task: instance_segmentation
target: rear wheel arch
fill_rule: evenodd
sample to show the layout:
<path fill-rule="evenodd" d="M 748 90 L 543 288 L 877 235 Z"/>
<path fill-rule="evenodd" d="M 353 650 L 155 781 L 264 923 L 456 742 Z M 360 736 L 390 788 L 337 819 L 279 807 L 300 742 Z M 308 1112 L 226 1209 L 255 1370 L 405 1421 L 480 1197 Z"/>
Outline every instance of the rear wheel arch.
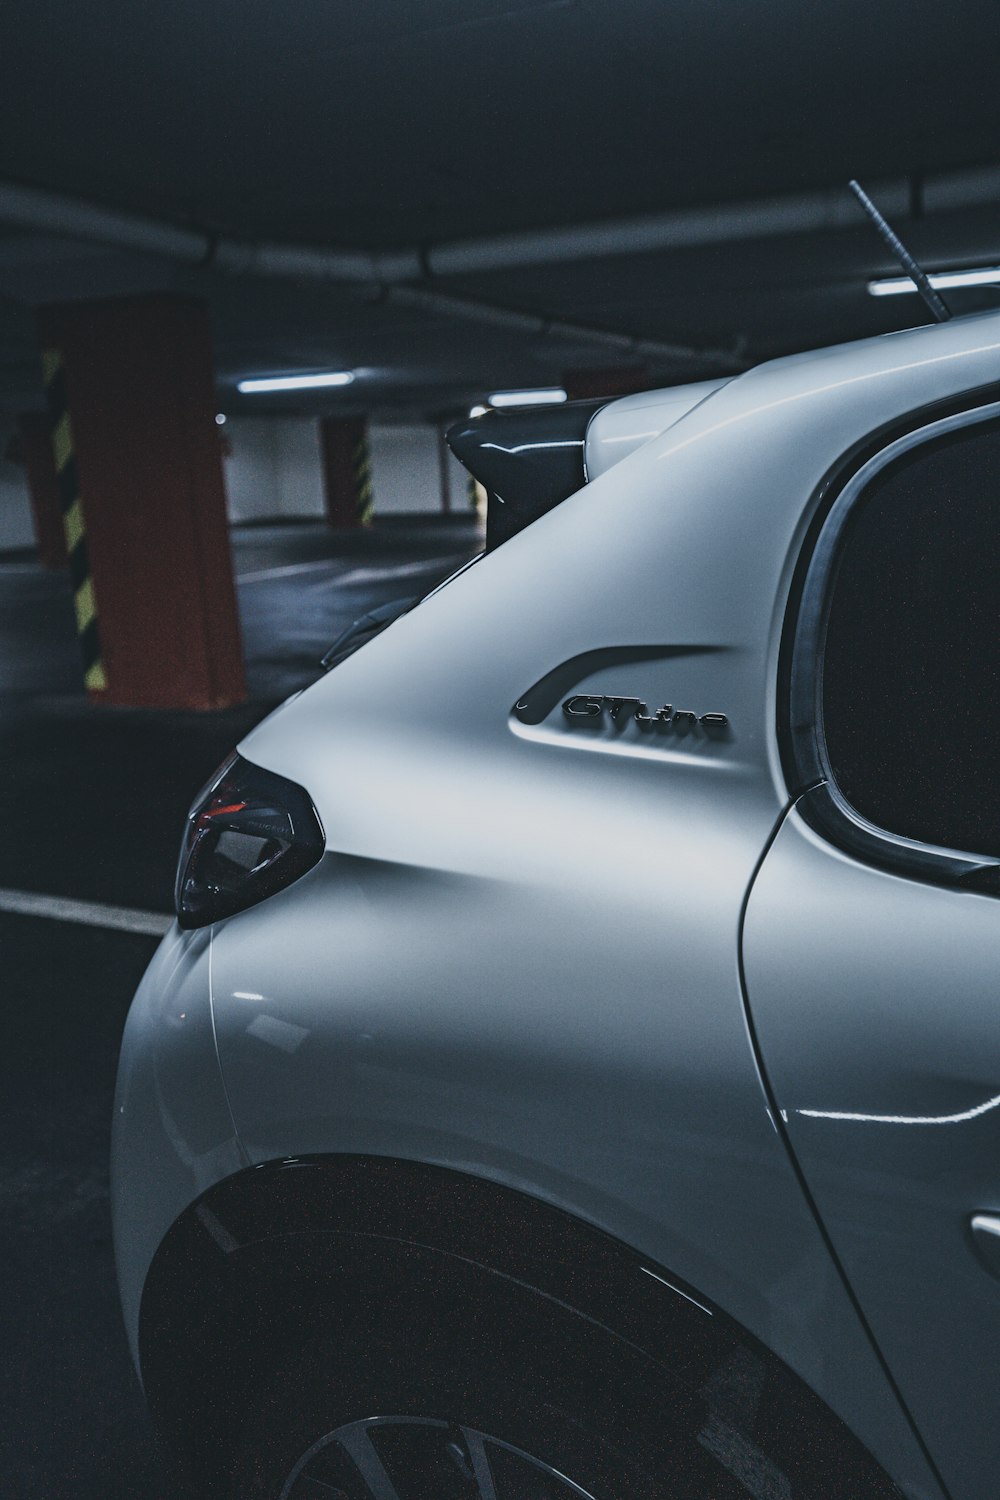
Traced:
<path fill-rule="evenodd" d="M 478 1347 L 498 1337 L 551 1373 L 588 1360 L 653 1403 L 637 1420 L 648 1426 L 660 1392 L 666 1410 L 685 1410 L 704 1446 L 719 1423 L 746 1450 L 788 1477 L 796 1498 L 881 1500 L 899 1492 L 834 1412 L 778 1358 L 692 1288 L 603 1232 L 531 1196 L 467 1174 L 397 1159 L 340 1156 L 277 1162 L 245 1170 L 215 1186 L 185 1212 L 164 1238 L 147 1276 L 140 1316 L 140 1361 L 154 1425 L 196 1491 L 219 1455 L 238 1442 L 279 1371 L 322 1338 L 350 1346 L 376 1326 L 410 1348 Z"/>

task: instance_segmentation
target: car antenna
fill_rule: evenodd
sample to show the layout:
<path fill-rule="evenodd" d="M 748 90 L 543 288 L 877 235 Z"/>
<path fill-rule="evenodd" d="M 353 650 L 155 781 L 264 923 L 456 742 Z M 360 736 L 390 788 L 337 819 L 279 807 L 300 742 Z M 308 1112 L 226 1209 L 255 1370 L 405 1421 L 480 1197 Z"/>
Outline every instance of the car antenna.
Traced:
<path fill-rule="evenodd" d="M 937 321 L 942 322 L 949 320 L 952 314 L 946 303 L 933 287 L 926 273 L 906 248 L 857 180 L 851 179 L 848 185 L 851 191 L 887 246 L 898 260 L 915 285 L 925 303 Z"/>

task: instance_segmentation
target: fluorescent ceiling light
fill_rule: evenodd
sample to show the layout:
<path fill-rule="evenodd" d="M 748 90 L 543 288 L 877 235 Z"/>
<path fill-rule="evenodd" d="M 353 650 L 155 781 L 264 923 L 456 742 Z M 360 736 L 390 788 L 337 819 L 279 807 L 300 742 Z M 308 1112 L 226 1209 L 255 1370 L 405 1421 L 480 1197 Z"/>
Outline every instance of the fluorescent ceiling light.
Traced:
<path fill-rule="evenodd" d="M 1000 284 L 1000 266 L 931 273 L 927 278 L 934 289 Z M 874 296 L 896 295 L 917 292 L 916 284 L 908 276 L 875 280 L 868 283 L 868 292 Z"/>
<path fill-rule="evenodd" d="M 346 386 L 354 381 L 354 374 L 350 371 L 329 372 L 244 379 L 238 382 L 237 389 L 242 393 L 269 392 Z"/>
<path fill-rule="evenodd" d="M 477 404 L 472 407 L 469 412 L 469 417 L 474 418 L 482 415 L 486 413 L 489 407 L 481 404 Z"/>
<path fill-rule="evenodd" d="M 542 389 L 496 392 L 487 398 L 490 405 L 497 408 L 541 404 L 556 404 L 568 401 L 567 392 L 561 388 L 547 388 Z"/>

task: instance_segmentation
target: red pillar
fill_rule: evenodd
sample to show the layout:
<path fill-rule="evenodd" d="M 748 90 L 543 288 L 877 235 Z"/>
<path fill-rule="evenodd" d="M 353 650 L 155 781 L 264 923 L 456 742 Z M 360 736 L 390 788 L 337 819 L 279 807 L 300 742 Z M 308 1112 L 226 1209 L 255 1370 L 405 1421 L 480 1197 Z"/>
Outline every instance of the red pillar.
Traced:
<path fill-rule="evenodd" d="M 87 688 L 93 698 L 110 703 L 163 708 L 212 709 L 243 701 L 246 694 L 226 516 L 224 482 L 216 425 L 212 360 L 207 316 L 202 303 L 169 294 L 46 307 L 38 315 L 52 426 L 52 437 Z"/>
<path fill-rule="evenodd" d="M 41 413 L 23 413 L 18 418 L 18 447 L 20 459 L 24 464 L 33 517 L 36 542 L 39 559 L 44 566 L 52 570 L 66 567 L 67 555 L 57 477 L 53 459 L 50 425 L 49 419 Z"/>
<path fill-rule="evenodd" d="M 346 418 L 328 417 L 320 421 L 320 438 L 325 490 L 327 521 L 334 528 L 354 528 L 370 524 L 373 512 L 373 502 L 367 424 L 365 417 Z"/>
<path fill-rule="evenodd" d="M 628 367 L 575 369 L 564 374 L 562 384 L 570 400 L 606 397 L 619 397 L 651 388 L 649 371 L 644 366 L 626 366 Z"/>

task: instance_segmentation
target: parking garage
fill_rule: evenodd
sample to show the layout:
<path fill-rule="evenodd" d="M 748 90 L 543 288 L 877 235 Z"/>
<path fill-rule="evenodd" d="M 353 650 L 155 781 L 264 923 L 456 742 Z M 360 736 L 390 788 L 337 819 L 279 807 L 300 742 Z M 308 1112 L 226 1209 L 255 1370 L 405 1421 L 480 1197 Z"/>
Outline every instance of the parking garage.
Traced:
<path fill-rule="evenodd" d="M 179 1498 L 154 1438 L 121 1323 L 111 1241 L 108 1148 L 119 1043 L 133 992 L 172 919 L 178 849 L 191 801 L 254 725 L 324 676 L 323 655 L 369 613 L 420 599 L 501 537 L 500 496 L 463 467 L 445 435 L 479 414 L 606 403 L 652 389 L 718 386 L 769 360 L 931 323 L 934 314 L 847 184 L 857 178 L 959 318 L 1000 307 L 1000 127 L 995 88 L 996 13 L 973 4 L 948 23 L 925 6 L 724 9 L 638 0 L 422 0 L 408 5 L 176 3 L 164 10 L 10 6 L 0 26 L 0 802 L 0 946 L 4 967 L 2 1292 L 4 1494 L 20 1500 Z M 491 1496 L 466 1438 L 455 1470 Z M 329 1477 L 314 1493 L 348 1494 Z"/>

